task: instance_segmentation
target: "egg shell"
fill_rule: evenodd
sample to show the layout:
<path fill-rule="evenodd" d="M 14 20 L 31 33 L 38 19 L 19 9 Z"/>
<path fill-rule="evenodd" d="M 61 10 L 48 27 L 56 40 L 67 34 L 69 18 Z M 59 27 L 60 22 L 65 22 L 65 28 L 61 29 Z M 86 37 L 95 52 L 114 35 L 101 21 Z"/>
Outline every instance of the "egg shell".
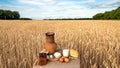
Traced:
<path fill-rule="evenodd" d="M 69 59 L 68 58 L 64 58 L 64 60 L 67 64 L 69 61 Z"/>
<path fill-rule="evenodd" d="M 64 58 L 61 57 L 59 60 L 60 62 L 64 62 Z"/>
<path fill-rule="evenodd" d="M 53 55 L 50 55 L 50 59 L 53 59 Z"/>
<path fill-rule="evenodd" d="M 61 57 L 61 53 L 57 52 L 54 53 L 55 58 L 60 58 Z"/>
<path fill-rule="evenodd" d="M 48 54 L 47 57 L 48 60 L 50 58 Z"/>

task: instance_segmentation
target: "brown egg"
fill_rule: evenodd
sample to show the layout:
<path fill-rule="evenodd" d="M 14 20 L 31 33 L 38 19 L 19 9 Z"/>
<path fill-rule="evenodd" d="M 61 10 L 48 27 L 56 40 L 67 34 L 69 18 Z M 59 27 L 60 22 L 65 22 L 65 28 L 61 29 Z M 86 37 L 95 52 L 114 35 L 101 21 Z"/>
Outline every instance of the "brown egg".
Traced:
<path fill-rule="evenodd" d="M 64 58 L 64 60 L 67 64 L 69 61 L 69 59 L 68 58 Z"/>
<path fill-rule="evenodd" d="M 61 57 L 59 60 L 61 62 L 65 61 L 63 60 L 65 59 Z"/>

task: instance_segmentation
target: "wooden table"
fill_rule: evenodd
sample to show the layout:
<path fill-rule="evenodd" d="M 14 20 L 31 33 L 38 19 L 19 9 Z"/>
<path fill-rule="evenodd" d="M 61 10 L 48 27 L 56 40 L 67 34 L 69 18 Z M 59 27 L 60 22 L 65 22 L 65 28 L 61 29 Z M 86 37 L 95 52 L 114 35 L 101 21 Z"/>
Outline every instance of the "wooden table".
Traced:
<path fill-rule="evenodd" d="M 80 63 L 79 59 L 74 59 L 76 60 L 72 60 L 68 63 L 60 63 L 59 61 L 53 62 L 49 62 L 45 65 L 43 66 L 39 66 L 39 65 L 32 67 L 35 68 L 80 68 Z"/>

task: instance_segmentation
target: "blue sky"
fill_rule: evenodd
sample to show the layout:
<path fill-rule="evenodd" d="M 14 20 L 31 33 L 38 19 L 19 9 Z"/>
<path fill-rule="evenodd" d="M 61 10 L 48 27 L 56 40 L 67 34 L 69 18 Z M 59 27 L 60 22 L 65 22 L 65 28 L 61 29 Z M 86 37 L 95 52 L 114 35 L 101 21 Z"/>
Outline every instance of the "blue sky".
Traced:
<path fill-rule="evenodd" d="M 21 17 L 26 17 L 34 19 L 39 19 L 54 18 L 86 18 L 91 17 L 97 13 L 99 13 L 115 9 L 120 6 L 120 0 L 0 0 L 0 9 L 7 9 L 15 11 L 19 11 L 19 12 L 21 15 Z"/>

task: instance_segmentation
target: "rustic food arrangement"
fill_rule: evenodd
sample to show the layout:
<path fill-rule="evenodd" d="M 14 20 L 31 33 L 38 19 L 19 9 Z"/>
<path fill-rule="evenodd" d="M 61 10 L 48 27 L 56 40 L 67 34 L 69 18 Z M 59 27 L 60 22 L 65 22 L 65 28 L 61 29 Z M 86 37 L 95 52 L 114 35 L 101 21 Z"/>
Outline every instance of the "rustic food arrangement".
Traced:
<path fill-rule="evenodd" d="M 70 61 L 70 60 L 78 58 L 78 56 L 79 56 L 77 51 L 73 49 L 59 49 L 58 50 L 57 45 L 54 40 L 54 33 L 52 32 L 47 32 L 46 35 L 46 41 L 43 47 L 43 49 L 39 54 L 39 65 L 46 65 L 48 61 L 49 62 L 53 62 L 58 61 L 62 63 L 65 62 L 65 63 L 69 63 Z"/>

